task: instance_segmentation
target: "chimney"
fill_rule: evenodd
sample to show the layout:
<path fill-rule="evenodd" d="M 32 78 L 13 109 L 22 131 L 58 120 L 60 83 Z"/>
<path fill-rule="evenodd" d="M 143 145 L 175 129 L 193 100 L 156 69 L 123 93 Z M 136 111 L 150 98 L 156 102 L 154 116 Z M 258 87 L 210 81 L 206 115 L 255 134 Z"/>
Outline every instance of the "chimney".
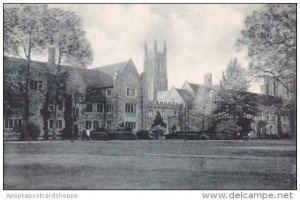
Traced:
<path fill-rule="evenodd" d="M 48 63 L 51 64 L 55 64 L 55 47 L 52 46 L 48 48 Z"/>
<path fill-rule="evenodd" d="M 204 79 L 205 77 L 205 85 L 208 86 L 212 86 L 212 74 L 210 73 L 206 74 L 205 73 Z"/>

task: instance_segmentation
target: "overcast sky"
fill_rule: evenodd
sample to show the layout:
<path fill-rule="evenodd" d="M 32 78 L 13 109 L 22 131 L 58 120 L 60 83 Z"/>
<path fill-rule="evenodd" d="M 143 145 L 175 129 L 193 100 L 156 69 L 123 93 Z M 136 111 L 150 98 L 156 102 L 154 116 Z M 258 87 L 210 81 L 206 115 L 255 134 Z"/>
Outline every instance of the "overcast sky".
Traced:
<path fill-rule="evenodd" d="M 85 5 L 67 4 L 53 5 L 53 4 L 48 7 L 57 7 L 74 11 L 83 21 L 83 28 L 86 32 L 87 36 L 91 43 L 94 54 L 94 62 L 88 68 L 96 67 L 125 61 L 132 58 L 139 72 L 143 72 L 144 46 L 145 41 L 153 46 L 153 41 L 157 39 L 158 47 L 162 46 L 164 40 L 167 45 L 169 88 L 174 85 L 176 87 L 181 87 L 185 80 L 194 83 L 203 83 L 205 73 L 213 73 L 213 83 L 218 84 L 222 73 L 230 59 L 237 57 L 244 67 L 248 64 L 246 51 L 237 52 L 235 44 L 243 27 L 243 23 L 247 15 L 255 10 L 260 9 L 262 5 L 249 4 L 233 5 L 225 4 L 213 5 L 209 4 L 183 5 L 148 5 L 144 4 L 132 5 Z"/>

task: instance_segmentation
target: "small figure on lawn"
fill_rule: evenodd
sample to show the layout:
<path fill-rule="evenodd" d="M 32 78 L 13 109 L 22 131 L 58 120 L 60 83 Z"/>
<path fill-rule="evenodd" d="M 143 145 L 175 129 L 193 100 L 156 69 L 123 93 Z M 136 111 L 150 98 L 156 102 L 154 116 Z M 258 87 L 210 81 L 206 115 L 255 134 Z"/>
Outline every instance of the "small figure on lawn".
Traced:
<path fill-rule="evenodd" d="M 91 137 L 90 136 L 90 131 L 88 127 L 86 130 L 86 136 L 87 140 L 92 141 Z"/>

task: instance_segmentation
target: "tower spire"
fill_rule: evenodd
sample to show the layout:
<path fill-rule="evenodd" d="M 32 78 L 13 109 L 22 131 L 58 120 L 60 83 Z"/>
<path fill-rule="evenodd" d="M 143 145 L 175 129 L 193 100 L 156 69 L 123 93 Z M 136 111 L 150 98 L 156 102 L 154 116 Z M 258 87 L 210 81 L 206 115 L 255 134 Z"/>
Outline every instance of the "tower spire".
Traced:
<path fill-rule="evenodd" d="M 155 39 L 154 44 L 154 48 L 156 54 L 157 52 L 157 43 Z"/>
<path fill-rule="evenodd" d="M 144 54 L 145 52 L 145 59 L 146 59 L 148 55 L 147 44 L 145 40 L 144 52 L 145 50 Z"/>

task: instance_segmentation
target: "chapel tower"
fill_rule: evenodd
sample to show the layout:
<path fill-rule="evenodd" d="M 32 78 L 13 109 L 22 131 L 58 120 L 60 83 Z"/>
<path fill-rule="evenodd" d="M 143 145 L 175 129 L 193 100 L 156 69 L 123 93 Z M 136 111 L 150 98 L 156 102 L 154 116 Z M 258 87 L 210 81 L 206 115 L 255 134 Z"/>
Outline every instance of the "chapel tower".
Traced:
<path fill-rule="evenodd" d="M 160 91 L 167 91 L 168 89 L 167 65 L 167 51 L 165 42 L 162 48 L 163 49 L 158 49 L 157 46 L 156 41 L 154 42 L 154 46 L 152 49 L 147 46 L 147 43 L 145 43 L 144 62 L 143 88 L 143 93 L 144 99 L 149 100 L 157 100 L 157 93 Z"/>

